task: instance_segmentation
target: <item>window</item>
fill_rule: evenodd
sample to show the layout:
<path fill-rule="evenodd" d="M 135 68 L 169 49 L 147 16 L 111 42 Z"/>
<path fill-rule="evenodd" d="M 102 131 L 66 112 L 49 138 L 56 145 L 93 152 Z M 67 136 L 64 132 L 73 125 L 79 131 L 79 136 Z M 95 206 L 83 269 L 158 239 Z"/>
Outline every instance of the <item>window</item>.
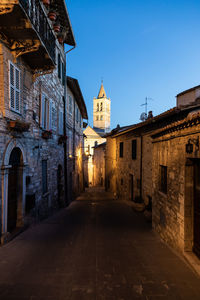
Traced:
<path fill-rule="evenodd" d="M 47 183 L 47 160 L 42 160 L 42 193 L 45 194 L 46 194 L 48 190 Z"/>
<path fill-rule="evenodd" d="M 42 94 L 41 97 L 41 109 L 40 113 L 41 121 L 41 127 L 46 130 L 51 130 L 52 128 L 52 117 L 53 105 L 51 100 L 48 100 L 45 94 Z M 55 106 L 54 109 L 55 111 Z"/>
<path fill-rule="evenodd" d="M 101 101 L 100 106 L 100 111 L 104 110 L 103 109 L 103 103 Z"/>
<path fill-rule="evenodd" d="M 137 140 L 132 140 L 132 158 L 133 160 L 136 159 L 137 153 Z"/>
<path fill-rule="evenodd" d="M 10 108 L 15 111 L 18 112 L 20 112 L 20 72 L 18 68 L 16 67 L 10 61 L 9 68 L 9 83 L 10 101 Z"/>
<path fill-rule="evenodd" d="M 96 115 L 96 121 L 100 120 L 99 119 L 98 115 L 97 117 Z"/>
<path fill-rule="evenodd" d="M 70 158 L 72 155 L 73 148 L 72 145 L 72 132 L 73 131 L 69 130 L 68 135 L 68 146 L 69 148 L 68 149 Z"/>
<path fill-rule="evenodd" d="M 66 64 L 62 63 L 62 84 L 64 87 L 65 83 L 65 65 Z"/>
<path fill-rule="evenodd" d="M 59 110 L 59 134 L 62 135 L 63 135 L 63 111 L 61 110 Z"/>
<path fill-rule="evenodd" d="M 120 142 L 120 151 L 119 156 L 122 157 L 123 157 L 123 142 Z"/>
<path fill-rule="evenodd" d="M 52 102 L 51 111 L 51 124 L 52 122 L 51 126 L 52 124 L 51 128 L 55 130 L 57 129 L 57 110 L 55 106 L 55 104 L 56 103 Z"/>
<path fill-rule="evenodd" d="M 79 114 L 79 124 L 81 128 L 81 123 L 82 119 L 80 111 Z"/>
<path fill-rule="evenodd" d="M 68 97 L 69 101 L 69 113 L 72 114 L 72 97 L 70 96 Z"/>
<path fill-rule="evenodd" d="M 97 111 L 99 111 L 99 103 L 97 103 Z"/>
<path fill-rule="evenodd" d="M 103 120 L 103 116 L 100 116 L 100 120 Z"/>
<path fill-rule="evenodd" d="M 76 109 L 76 121 L 78 124 L 79 115 L 78 106 Z"/>
<path fill-rule="evenodd" d="M 58 67 L 58 76 L 61 80 L 61 58 L 59 53 L 58 55 L 58 63 L 57 61 Z"/>
<path fill-rule="evenodd" d="M 167 194 L 167 168 L 166 166 L 160 165 L 160 191 L 166 194 Z"/>

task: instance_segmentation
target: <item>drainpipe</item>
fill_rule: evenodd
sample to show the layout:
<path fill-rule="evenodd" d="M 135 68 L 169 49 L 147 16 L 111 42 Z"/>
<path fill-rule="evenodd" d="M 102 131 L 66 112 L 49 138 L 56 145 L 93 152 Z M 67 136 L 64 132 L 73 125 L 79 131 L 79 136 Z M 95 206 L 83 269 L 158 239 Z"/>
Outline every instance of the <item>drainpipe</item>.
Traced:
<path fill-rule="evenodd" d="M 143 137 L 141 134 L 140 139 L 141 146 L 140 149 L 141 147 L 140 156 L 140 198 L 142 201 L 142 184 L 143 174 L 142 170 L 143 164 Z"/>
<path fill-rule="evenodd" d="M 66 122 L 66 113 L 67 109 L 66 104 L 67 84 L 66 76 L 67 74 L 67 69 L 66 65 L 67 57 L 66 55 L 76 47 L 74 46 L 69 50 L 65 52 L 64 72 L 64 77 L 65 75 L 64 82 L 64 91 L 63 104 L 64 108 L 63 115 L 63 132 L 65 137 L 67 135 Z M 68 171 L 67 164 L 67 142 L 65 138 L 63 143 L 64 157 L 64 186 L 65 202 L 67 206 L 69 204 L 68 193 L 68 182 L 67 177 L 68 179 L 67 169 Z"/>

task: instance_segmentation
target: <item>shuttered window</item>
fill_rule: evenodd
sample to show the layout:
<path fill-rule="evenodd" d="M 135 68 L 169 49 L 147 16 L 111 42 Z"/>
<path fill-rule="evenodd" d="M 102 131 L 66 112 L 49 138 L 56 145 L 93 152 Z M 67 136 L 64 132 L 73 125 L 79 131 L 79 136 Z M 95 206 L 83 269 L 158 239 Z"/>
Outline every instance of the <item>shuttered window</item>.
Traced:
<path fill-rule="evenodd" d="M 54 108 L 52 100 L 49 100 L 46 95 L 42 93 L 41 98 L 40 115 L 40 124 L 43 129 L 47 130 L 51 130 L 53 127 L 53 108 Z"/>
<path fill-rule="evenodd" d="M 63 111 L 61 110 L 59 110 L 59 134 L 62 135 L 63 135 Z"/>
<path fill-rule="evenodd" d="M 72 114 L 72 98 L 69 94 L 68 100 L 69 98 L 69 113 Z"/>
<path fill-rule="evenodd" d="M 61 58 L 59 53 L 58 55 L 58 76 L 61 80 L 61 72 L 62 68 L 61 63 Z"/>
<path fill-rule="evenodd" d="M 57 112 L 56 107 L 54 102 L 52 102 L 52 107 L 51 111 L 52 115 L 51 120 L 52 118 L 52 129 L 56 130 L 57 128 Z"/>
<path fill-rule="evenodd" d="M 69 130 L 68 135 L 68 152 L 70 157 L 71 157 L 73 153 L 73 149 L 72 136 L 72 132 L 73 131 Z"/>
<path fill-rule="evenodd" d="M 62 63 L 62 84 L 64 87 L 65 83 L 65 65 L 66 64 Z"/>
<path fill-rule="evenodd" d="M 78 108 L 76 108 L 76 122 L 78 123 L 79 118 L 78 114 L 79 114 Z"/>
<path fill-rule="evenodd" d="M 15 111 L 19 113 L 20 111 L 20 72 L 18 68 L 13 64 L 10 61 L 9 64 L 9 88 L 10 104 L 10 108 Z"/>

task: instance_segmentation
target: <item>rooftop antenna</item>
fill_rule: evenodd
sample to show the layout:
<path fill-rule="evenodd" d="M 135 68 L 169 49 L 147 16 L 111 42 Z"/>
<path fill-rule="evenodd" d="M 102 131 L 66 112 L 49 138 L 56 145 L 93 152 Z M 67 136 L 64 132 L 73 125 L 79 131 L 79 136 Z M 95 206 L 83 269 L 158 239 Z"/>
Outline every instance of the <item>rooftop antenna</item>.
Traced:
<path fill-rule="evenodd" d="M 103 77 L 101 77 L 101 84 L 103 84 Z"/>
<path fill-rule="evenodd" d="M 140 120 L 144 121 L 147 120 L 148 115 L 147 114 L 148 102 L 149 100 L 153 100 L 153 99 L 149 97 L 145 97 L 145 103 L 144 103 L 139 106 L 145 106 L 145 112 L 143 112 L 140 116 Z"/>

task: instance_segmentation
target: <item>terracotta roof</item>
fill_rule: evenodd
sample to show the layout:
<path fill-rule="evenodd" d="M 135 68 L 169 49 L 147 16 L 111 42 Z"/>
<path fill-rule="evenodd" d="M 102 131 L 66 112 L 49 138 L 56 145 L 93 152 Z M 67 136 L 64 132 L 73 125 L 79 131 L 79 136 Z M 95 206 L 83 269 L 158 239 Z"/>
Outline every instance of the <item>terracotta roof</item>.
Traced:
<path fill-rule="evenodd" d="M 87 109 L 85 103 L 81 90 L 79 85 L 78 80 L 71 77 L 67 76 L 67 85 L 70 89 L 72 92 L 74 96 L 78 106 L 81 112 L 81 114 L 84 119 L 88 119 Z"/>
<path fill-rule="evenodd" d="M 99 93 L 97 98 L 99 99 L 100 98 L 107 98 L 106 95 L 105 90 L 103 84 L 103 83 L 102 81 Z"/>
<path fill-rule="evenodd" d="M 149 126 L 152 124 L 158 123 L 158 122 L 171 117 L 177 115 L 182 112 L 186 112 L 185 113 L 192 111 L 192 109 L 196 109 L 196 111 L 200 106 L 200 104 L 193 105 L 189 104 L 190 105 L 187 105 L 179 107 L 175 107 L 164 112 L 152 118 L 146 120 L 146 121 L 139 123 L 131 125 L 133 126 L 128 126 L 128 128 L 119 128 L 119 130 L 117 130 L 117 128 L 112 131 L 111 130 L 110 136 L 112 137 L 116 137 L 125 134 L 134 130 L 148 126 Z M 197 112 L 197 114 L 200 114 L 198 111 Z M 189 118 L 189 113 L 188 116 Z"/>

